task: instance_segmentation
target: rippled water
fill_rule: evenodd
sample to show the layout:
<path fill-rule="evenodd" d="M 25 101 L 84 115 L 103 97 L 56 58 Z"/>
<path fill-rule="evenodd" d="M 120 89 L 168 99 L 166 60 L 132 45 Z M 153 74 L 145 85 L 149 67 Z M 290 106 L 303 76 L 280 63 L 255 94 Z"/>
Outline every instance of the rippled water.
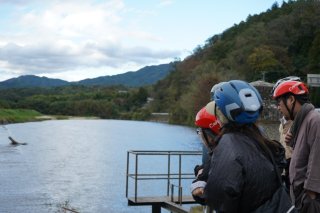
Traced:
<path fill-rule="evenodd" d="M 194 129 L 190 128 L 159 123 L 130 121 L 104 120 L 60 120 L 6 125 L 6 128 L 0 127 L 0 212 L 28 212 L 32 213 L 43 212 L 62 212 L 61 206 L 73 208 L 80 212 L 111 212 L 150 212 L 152 207 L 128 207 L 125 192 L 126 155 L 128 150 L 201 150 L 201 146 Z M 16 141 L 29 143 L 25 146 L 11 146 L 7 138 L 10 134 Z M 158 185 L 153 185 L 152 188 L 160 190 Z M 193 162 L 190 167 L 194 166 Z"/>

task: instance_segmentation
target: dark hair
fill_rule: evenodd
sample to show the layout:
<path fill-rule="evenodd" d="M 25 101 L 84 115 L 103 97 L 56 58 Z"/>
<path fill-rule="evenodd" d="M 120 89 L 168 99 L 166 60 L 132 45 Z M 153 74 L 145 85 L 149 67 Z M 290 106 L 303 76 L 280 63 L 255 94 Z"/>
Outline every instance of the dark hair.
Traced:
<path fill-rule="evenodd" d="M 296 100 L 302 105 L 306 103 L 310 103 L 310 100 L 308 95 L 295 95 Z"/>
<path fill-rule="evenodd" d="M 279 97 L 279 99 L 287 100 L 289 97 L 290 96 L 294 96 L 297 101 L 302 105 L 305 103 L 310 103 L 309 95 L 307 94 L 300 95 L 296 95 L 292 93 L 287 93 Z"/>

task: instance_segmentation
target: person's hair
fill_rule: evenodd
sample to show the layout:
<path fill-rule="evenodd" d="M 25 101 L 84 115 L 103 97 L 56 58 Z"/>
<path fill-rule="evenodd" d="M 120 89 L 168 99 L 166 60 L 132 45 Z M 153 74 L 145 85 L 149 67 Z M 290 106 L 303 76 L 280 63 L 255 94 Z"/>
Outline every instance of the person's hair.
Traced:
<path fill-rule="evenodd" d="M 295 95 L 296 100 L 302 105 L 306 103 L 310 103 L 310 100 L 308 95 Z"/>
<path fill-rule="evenodd" d="M 266 147 L 269 148 L 272 153 L 277 153 L 279 148 L 279 142 L 267 138 L 260 128 L 254 123 L 247 124 L 241 125 L 234 123 L 229 123 L 225 125 L 224 125 L 221 132 L 221 135 L 228 133 L 241 133 L 252 139 L 257 142 L 258 142 L 259 146 L 264 154 L 269 158 L 269 154 L 267 153 L 266 152 Z"/>
<path fill-rule="evenodd" d="M 292 93 L 287 93 L 283 95 L 276 99 L 279 99 L 286 100 L 290 97 L 288 96 L 294 96 L 297 101 L 302 105 L 306 103 L 310 103 L 309 95 L 305 94 L 301 95 L 296 95 Z"/>

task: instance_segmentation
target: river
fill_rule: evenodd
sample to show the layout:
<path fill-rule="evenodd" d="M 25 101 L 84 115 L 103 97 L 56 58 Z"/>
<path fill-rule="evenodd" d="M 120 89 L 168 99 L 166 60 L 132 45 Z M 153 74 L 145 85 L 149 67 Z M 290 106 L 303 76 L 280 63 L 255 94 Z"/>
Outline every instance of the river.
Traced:
<path fill-rule="evenodd" d="M 0 128 L 0 185 L 1 189 L 0 202 L 0 212 L 28 212 L 32 213 L 55 212 L 63 212 L 62 206 L 84 213 L 106 212 L 110 213 L 139 212 L 143 213 L 151 212 L 151 207 L 147 206 L 128 206 L 125 194 L 126 158 L 127 150 L 201 150 L 201 145 L 194 128 L 166 124 L 162 123 L 131 121 L 107 120 L 55 120 L 49 121 L 24 123 L 7 125 Z M 8 138 L 10 134 L 16 141 L 28 143 L 24 146 L 10 146 Z M 153 184 L 154 190 L 161 190 L 158 185 Z M 190 164 L 192 169 L 197 162 Z M 201 164 L 201 157 L 197 158 Z"/>

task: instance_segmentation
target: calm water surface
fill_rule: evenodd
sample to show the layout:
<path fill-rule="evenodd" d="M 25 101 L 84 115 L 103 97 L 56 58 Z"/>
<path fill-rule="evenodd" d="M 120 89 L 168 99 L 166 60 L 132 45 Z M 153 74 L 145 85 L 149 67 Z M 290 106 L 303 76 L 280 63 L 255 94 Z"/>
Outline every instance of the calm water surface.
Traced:
<path fill-rule="evenodd" d="M 72 207 L 82 213 L 87 212 L 91 213 L 100 212 L 151 212 L 151 207 L 128 207 L 125 192 L 126 155 L 128 150 L 201 150 L 201 144 L 193 128 L 158 123 L 130 121 L 106 120 L 60 120 L 58 121 L 50 121 L 15 124 L 0 127 L 0 212 L 28 212 L 32 213 L 43 212 L 62 212 L 61 206 Z M 8 134 L 20 142 L 27 142 L 26 146 L 9 146 Z M 151 187 L 155 190 L 163 190 L 163 186 L 155 184 Z M 190 163 L 190 168 L 201 161 L 201 156 L 198 162 Z"/>

